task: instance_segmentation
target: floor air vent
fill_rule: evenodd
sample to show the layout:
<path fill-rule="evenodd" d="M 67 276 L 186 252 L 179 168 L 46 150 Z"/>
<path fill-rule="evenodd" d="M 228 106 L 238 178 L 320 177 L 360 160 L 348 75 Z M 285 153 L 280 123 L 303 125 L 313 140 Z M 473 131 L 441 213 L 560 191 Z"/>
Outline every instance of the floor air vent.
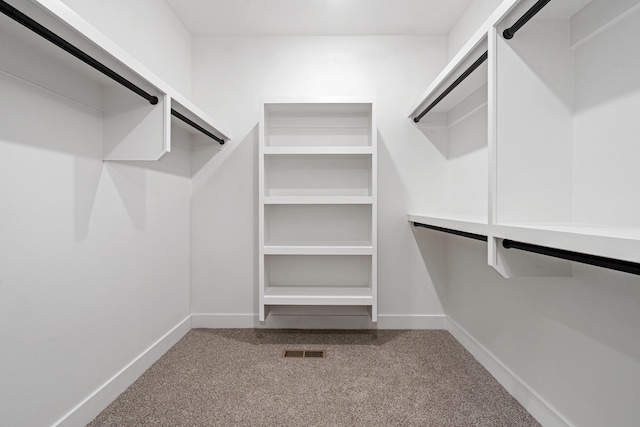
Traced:
<path fill-rule="evenodd" d="M 325 350 L 284 350 L 282 354 L 282 358 L 325 358 L 326 354 Z"/>

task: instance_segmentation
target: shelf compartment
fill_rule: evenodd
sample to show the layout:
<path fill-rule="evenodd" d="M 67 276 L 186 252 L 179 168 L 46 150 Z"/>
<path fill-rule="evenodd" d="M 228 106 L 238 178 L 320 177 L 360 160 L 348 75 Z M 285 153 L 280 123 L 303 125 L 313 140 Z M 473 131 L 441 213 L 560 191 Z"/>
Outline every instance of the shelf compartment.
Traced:
<path fill-rule="evenodd" d="M 372 146 L 371 123 L 371 104 L 363 103 L 293 103 L 265 103 L 265 147 L 298 146 L 296 147 L 325 146 Z"/>
<path fill-rule="evenodd" d="M 370 288 L 372 273 L 372 257 L 357 255 L 265 255 L 264 259 L 265 265 L 265 289 L 272 286 L 281 287 L 304 287 L 317 288 L 321 287 L 334 288 Z"/>
<path fill-rule="evenodd" d="M 563 2 L 552 2 L 520 30 L 512 40 L 497 39 L 498 56 L 497 99 L 497 223 L 502 224 L 570 224 L 569 228 L 578 229 L 584 224 L 603 224 L 613 227 L 640 227 L 640 205 L 632 195 L 639 191 L 640 173 L 636 160 L 640 155 L 640 145 L 634 143 L 640 133 L 640 123 L 633 114 L 640 109 L 640 88 L 637 77 L 640 73 L 640 60 L 628 53 L 637 51 L 636 41 L 640 33 L 640 7 L 632 7 L 630 2 L 618 0 L 594 0 L 580 9 L 561 7 Z M 499 24 L 499 34 L 507 24 Z"/>
<path fill-rule="evenodd" d="M 265 289 L 264 302 L 269 305 L 355 305 L 371 306 L 373 303 L 373 298 L 371 289 L 358 287 L 344 287 L 340 288 L 322 287 L 285 287 L 271 286 Z"/>
<path fill-rule="evenodd" d="M 359 246 L 370 246 L 372 235 L 372 210 L 370 205 L 273 205 L 267 205 L 264 211 L 264 237 L 266 246 L 276 246 L 283 245 L 287 246 L 296 245 L 310 246 L 319 245 L 342 246 L 346 245 Z"/>
<path fill-rule="evenodd" d="M 370 155 L 289 155 L 285 156 L 265 156 L 264 171 L 265 196 L 370 196 L 372 188 L 371 173 L 371 164 L 372 160 Z"/>
<path fill-rule="evenodd" d="M 102 143 L 105 160 L 133 160 L 156 161 L 170 150 L 170 132 L 169 128 L 171 105 L 174 98 L 179 100 L 181 112 L 208 128 L 228 138 L 225 132 L 221 131 L 195 107 L 166 83 L 131 57 L 112 41 L 59 0 L 35 0 L 31 2 L 9 0 L 8 3 L 73 46 L 86 55 L 96 61 L 122 78 L 142 90 L 135 93 L 48 41 L 3 14 L 0 14 L 0 36 L 3 41 L 0 51 L 0 70 L 9 75 L 61 97 L 60 102 L 74 102 L 88 108 L 99 111 L 103 114 L 103 133 Z M 157 104 L 150 104 L 149 97 L 158 98 Z M 146 91 L 145 100 L 139 95 Z"/>

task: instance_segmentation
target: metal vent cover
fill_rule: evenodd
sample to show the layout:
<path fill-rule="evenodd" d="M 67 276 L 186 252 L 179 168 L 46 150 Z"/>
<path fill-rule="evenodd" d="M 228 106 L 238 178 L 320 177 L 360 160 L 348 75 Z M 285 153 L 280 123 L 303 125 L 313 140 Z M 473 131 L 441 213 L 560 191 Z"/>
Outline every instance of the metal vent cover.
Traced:
<path fill-rule="evenodd" d="M 322 358 L 322 359 L 326 358 L 326 350 L 311 350 L 289 349 L 285 349 L 282 353 L 282 358 Z"/>

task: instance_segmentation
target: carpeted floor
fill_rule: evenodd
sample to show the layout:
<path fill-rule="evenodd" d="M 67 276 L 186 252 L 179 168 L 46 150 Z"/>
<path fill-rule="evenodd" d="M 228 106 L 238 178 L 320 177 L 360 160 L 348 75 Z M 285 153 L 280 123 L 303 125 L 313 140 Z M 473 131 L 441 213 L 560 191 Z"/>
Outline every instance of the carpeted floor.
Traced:
<path fill-rule="evenodd" d="M 229 330 L 194 329 L 190 332 L 92 422 L 90 426 L 372 426 L 535 426 L 539 425 L 447 331 L 371 331 Z M 285 349 L 327 349 L 326 359 L 283 359 L 280 354 Z"/>

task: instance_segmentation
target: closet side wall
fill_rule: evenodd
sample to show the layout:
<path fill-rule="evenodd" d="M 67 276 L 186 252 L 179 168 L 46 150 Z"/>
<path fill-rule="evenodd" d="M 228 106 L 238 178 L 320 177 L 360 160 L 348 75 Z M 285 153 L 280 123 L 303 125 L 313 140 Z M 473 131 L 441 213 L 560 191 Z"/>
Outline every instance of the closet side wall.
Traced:
<path fill-rule="evenodd" d="M 122 375 L 122 371 L 189 316 L 190 158 L 185 148 L 177 146 L 159 162 L 102 162 L 102 113 L 3 72 L 0 80 L 0 248 L 0 423 L 9 426 L 45 426 L 65 420 L 62 425 L 84 425 L 132 381 L 141 366 L 150 363 L 183 329 L 145 356 L 139 364 Z M 97 396 L 76 413 L 75 408 L 96 392 Z M 49 72 L 59 76 L 64 70 L 48 68 Z"/>
<path fill-rule="evenodd" d="M 429 36 L 374 36 L 368 37 L 195 37 L 194 42 L 194 101 L 210 114 L 229 124 L 233 134 L 238 136 L 231 146 L 195 170 L 194 181 L 192 249 L 193 257 L 193 290 L 192 299 L 194 319 L 209 318 L 202 326 L 257 326 L 258 300 L 257 259 L 258 245 L 258 125 L 260 97 L 275 96 L 293 97 L 316 96 L 375 96 L 378 117 L 379 253 L 378 275 L 379 325 L 385 327 L 396 321 L 395 327 L 433 327 L 431 315 L 437 316 L 436 322 L 442 322 L 442 310 L 435 283 L 437 274 L 427 269 L 406 219 L 406 212 L 427 208 L 430 203 L 444 200 L 444 185 L 435 178 L 446 173 L 445 155 L 420 132 L 407 117 L 407 100 L 415 97 L 418 89 L 426 86 L 446 64 L 446 38 Z M 357 317 L 364 323 L 336 322 L 333 327 L 371 326 L 366 315 Z M 319 317 L 316 326 L 326 326 Z M 308 307 L 301 312 L 313 312 Z"/>
<path fill-rule="evenodd" d="M 640 322 L 640 288 L 637 276 L 575 263 L 571 278 L 524 278 L 504 279 L 486 264 L 486 245 L 453 236 L 449 243 L 449 270 L 447 315 L 495 358 L 490 364 L 498 363 L 509 370 L 552 408 L 572 424 L 578 426 L 635 426 L 640 418 L 640 412 L 637 403 L 640 399 L 640 343 L 637 326 Z M 529 396 L 521 400 L 521 404 L 538 414 L 545 413 L 535 406 L 540 402 Z M 542 425 L 565 425 L 551 415 Z M 516 381 L 503 375 L 512 391 L 520 389 Z M 486 353 L 480 352 L 481 360 L 486 360 Z"/>
<path fill-rule="evenodd" d="M 191 35 L 171 9 L 164 1 L 152 0 L 62 0 L 63 2 L 115 42 L 125 51 L 164 80 L 187 98 L 191 97 Z"/>

